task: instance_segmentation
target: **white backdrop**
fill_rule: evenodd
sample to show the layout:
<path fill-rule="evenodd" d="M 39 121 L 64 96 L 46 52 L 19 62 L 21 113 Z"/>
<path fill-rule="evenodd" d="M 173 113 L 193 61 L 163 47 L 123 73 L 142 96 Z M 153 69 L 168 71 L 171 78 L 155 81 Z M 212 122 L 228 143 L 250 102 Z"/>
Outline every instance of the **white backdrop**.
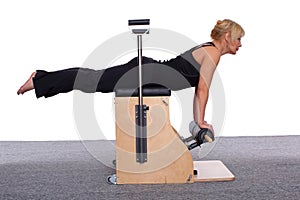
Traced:
<path fill-rule="evenodd" d="M 297 1 L 290 0 L 282 1 L 242 1 L 235 0 L 219 1 L 215 0 L 209 1 L 143 1 L 139 0 L 129 1 L 93 1 L 89 0 L 81 1 L 66 1 L 58 0 L 46 1 L 34 0 L 20 1 L 13 0 L 0 2 L 0 30 L 1 102 L 0 107 L 1 113 L 0 140 L 79 140 L 73 114 L 73 92 L 46 99 L 44 98 L 36 99 L 33 91 L 17 97 L 16 91 L 35 69 L 56 70 L 64 68 L 81 66 L 91 52 L 105 41 L 118 34 L 128 31 L 127 20 L 138 18 L 151 18 L 151 27 L 167 29 L 178 32 L 199 43 L 205 42 L 210 40 L 209 34 L 217 20 L 227 18 L 237 21 L 244 27 L 246 34 L 242 41 L 243 46 L 236 56 L 228 55 L 223 56 L 218 68 L 225 89 L 226 101 L 226 117 L 221 135 L 228 136 L 296 135 L 300 135 L 300 127 L 298 123 L 300 110 L 299 75 L 298 47 L 300 46 L 299 11 Z M 112 94 L 106 94 L 96 93 L 95 111 L 99 125 L 109 140 L 114 138 L 114 130 Z M 172 97 L 171 119 L 174 126 L 179 126 L 180 122 L 180 106 L 176 102 L 176 98 Z"/>

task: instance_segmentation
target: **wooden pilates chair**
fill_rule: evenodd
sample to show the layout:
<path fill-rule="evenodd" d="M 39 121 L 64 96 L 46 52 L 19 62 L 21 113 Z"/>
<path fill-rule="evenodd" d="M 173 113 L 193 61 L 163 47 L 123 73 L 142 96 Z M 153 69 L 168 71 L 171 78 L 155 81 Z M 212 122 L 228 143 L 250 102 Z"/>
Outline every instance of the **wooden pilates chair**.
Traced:
<path fill-rule="evenodd" d="M 190 183 L 202 181 L 223 181 L 234 180 L 234 177 L 221 161 L 193 161 L 191 156 L 190 149 L 200 145 L 199 140 L 203 136 L 198 136 L 201 131 L 196 131 L 196 134 L 184 141 L 170 123 L 169 100 L 171 93 L 170 89 L 157 85 L 153 85 L 143 86 L 142 81 L 142 34 L 149 34 L 149 27 L 147 27 L 150 23 L 150 19 L 142 19 L 140 20 L 129 20 L 129 26 L 134 26 L 137 28 L 132 28 L 132 33 L 137 35 L 138 46 L 139 74 L 139 84 L 138 89 L 120 89 L 116 91 L 115 97 L 116 135 L 116 174 L 107 177 L 107 182 L 113 184 L 149 184 L 172 183 Z M 188 146 L 185 143 L 196 138 L 196 145 Z"/>

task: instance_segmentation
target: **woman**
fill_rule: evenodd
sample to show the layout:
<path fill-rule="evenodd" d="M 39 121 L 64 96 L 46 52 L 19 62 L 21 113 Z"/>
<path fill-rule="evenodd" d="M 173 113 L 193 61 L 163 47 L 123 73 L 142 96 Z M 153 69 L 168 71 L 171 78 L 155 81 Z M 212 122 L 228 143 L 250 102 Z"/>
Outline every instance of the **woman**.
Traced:
<path fill-rule="evenodd" d="M 162 62 L 149 58 L 143 57 L 143 83 L 151 83 L 163 85 L 173 90 L 178 90 L 190 87 L 195 87 L 194 108 L 194 119 L 201 128 L 208 128 L 213 130 L 213 127 L 205 121 L 205 111 L 209 93 L 209 89 L 214 72 L 219 62 L 221 56 L 227 54 L 235 54 L 241 46 L 241 39 L 245 33 L 242 27 L 232 20 L 224 19 L 217 22 L 211 33 L 212 42 L 208 42 L 195 47 L 176 57 L 170 60 Z M 60 93 L 68 92 L 77 89 L 86 92 L 112 92 L 119 88 L 138 88 L 138 82 L 137 69 L 138 64 L 137 57 L 125 64 L 113 67 L 103 70 L 96 70 L 80 68 L 73 68 L 52 72 L 47 72 L 42 70 L 38 70 L 32 73 L 29 79 L 18 90 L 17 94 L 22 94 L 35 88 L 36 97 L 50 97 Z"/>

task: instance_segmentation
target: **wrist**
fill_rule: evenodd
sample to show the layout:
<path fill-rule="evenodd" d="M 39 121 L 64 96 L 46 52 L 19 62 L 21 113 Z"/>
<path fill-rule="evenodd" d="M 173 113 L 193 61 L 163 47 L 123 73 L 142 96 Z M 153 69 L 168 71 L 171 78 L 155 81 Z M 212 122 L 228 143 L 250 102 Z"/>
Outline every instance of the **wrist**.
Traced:
<path fill-rule="evenodd" d="M 198 120 L 198 124 L 204 124 L 208 123 L 204 120 L 200 120 L 199 122 Z"/>

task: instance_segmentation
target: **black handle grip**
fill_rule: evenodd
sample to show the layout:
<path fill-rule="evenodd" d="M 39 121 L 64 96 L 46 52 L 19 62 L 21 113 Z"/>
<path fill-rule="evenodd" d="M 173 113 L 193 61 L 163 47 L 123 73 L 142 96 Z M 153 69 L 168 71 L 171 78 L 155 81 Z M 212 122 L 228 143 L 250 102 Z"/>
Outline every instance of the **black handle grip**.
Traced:
<path fill-rule="evenodd" d="M 129 26 L 140 25 L 149 25 L 150 23 L 150 19 L 139 19 L 135 20 L 128 20 L 128 24 Z"/>
<path fill-rule="evenodd" d="M 188 146 L 188 150 L 191 150 L 199 146 L 200 145 L 196 142 L 194 143 L 192 143 L 192 144 Z"/>

